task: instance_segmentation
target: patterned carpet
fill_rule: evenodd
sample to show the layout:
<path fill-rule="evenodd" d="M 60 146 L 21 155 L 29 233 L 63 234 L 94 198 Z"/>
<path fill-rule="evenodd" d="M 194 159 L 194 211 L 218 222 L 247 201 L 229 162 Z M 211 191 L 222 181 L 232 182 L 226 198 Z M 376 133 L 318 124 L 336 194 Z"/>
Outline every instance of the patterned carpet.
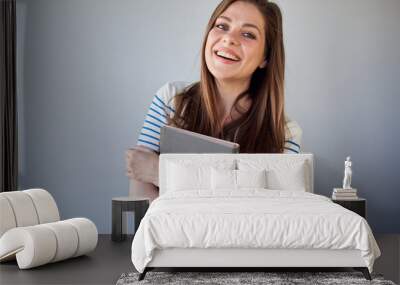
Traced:
<path fill-rule="evenodd" d="M 394 281 L 384 280 L 382 275 L 371 274 L 373 280 L 369 281 L 365 279 L 361 272 L 157 272 L 151 271 L 146 274 L 145 280 L 138 281 L 139 273 L 123 273 L 115 285 L 153 284 L 161 285 L 168 284 L 176 285 L 193 284 L 211 284 L 215 285 L 220 284 L 225 285 L 242 284 L 240 285 L 253 284 L 283 285 L 306 284 L 326 284 L 331 285 L 364 284 L 395 285 Z"/>

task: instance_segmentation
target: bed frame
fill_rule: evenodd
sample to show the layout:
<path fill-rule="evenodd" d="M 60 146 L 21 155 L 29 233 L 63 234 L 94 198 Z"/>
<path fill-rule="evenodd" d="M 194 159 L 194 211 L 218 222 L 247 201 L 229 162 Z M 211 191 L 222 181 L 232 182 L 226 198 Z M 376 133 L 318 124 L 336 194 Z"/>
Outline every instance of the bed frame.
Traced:
<path fill-rule="evenodd" d="M 234 248 L 218 249 L 212 248 L 208 249 L 186 248 L 171 248 L 161 250 L 159 249 L 155 250 L 152 261 L 148 264 L 143 273 L 139 274 L 139 280 L 143 280 L 147 272 L 156 268 L 231 268 L 235 271 L 246 271 L 246 269 L 263 268 L 326 268 L 349 267 L 362 272 L 367 281 L 372 279 L 359 250 L 333 250 L 311 249 L 243 249 Z"/>
<path fill-rule="evenodd" d="M 359 250 L 341 250 L 319 249 L 268 249 L 242 248 L 210 248 L 206 249 L 192 248 L 170 248 L 155 250 L 153 258 L 147 265 L 143 272 L 139 276 L 139 280 L 143 280 L 148 271 L 158 268 L 207 268 L 205 269 L 229 268 L 235 271 L 244 271 L 252 269 L 275 268 L 338 268 L 349 267 L 362 272 L 367 281 L 372 279 Z M 268 159 L 298 159 L 307 160 L 309 167 L 309 187 L 308 192 L 313 192 L 313 185 L 314 181 L 313 176 L 313 155 L 309 153 L 304 153 L 300 154 L 202 154 L 161 154 L 159 167 L 160 175 L 160 194 L 162 194 L 167 177 L 165 167 L 167 159 L 206 159 L 211 161 L 219 157 L 230 158 L 232 159 L 240 157 L 245 158 L 268 156 Z"/>

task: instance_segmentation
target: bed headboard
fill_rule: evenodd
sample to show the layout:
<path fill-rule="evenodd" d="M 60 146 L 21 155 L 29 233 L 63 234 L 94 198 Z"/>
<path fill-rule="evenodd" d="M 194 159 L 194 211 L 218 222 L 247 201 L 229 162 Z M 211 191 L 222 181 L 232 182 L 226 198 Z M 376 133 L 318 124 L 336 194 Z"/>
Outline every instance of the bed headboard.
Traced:
<path fill-rule="evenodd" d="M 256 154 L 240 153 L 236 154 L 216 153 L 208 154 L 200 153 L 187 154 L 189 153 L 166 153 L 164 154 L 160 154 L 159 159 L 159 187 L 160 195 L 164 193 L 167 179 L 167 165 L 169 161 L 180 163 L 197 164 L 205 165 L 212 164 L 210 165 L 217 164 L 223 161 L 223 163 L 233 163 L 236 167 L 239 161 L 256 161 L 272 165 L 276 163 L 282 164 L 283 163 L 289 164 L 295 162 L 305 162 L 307 167 L 306 175 L 307 177 L 309 187 L 305 191 L 313 193 L 314 191 L 314 166 L 313 155 L 312 153 L 290 154 L 268 154 L 264 153 Z"/>

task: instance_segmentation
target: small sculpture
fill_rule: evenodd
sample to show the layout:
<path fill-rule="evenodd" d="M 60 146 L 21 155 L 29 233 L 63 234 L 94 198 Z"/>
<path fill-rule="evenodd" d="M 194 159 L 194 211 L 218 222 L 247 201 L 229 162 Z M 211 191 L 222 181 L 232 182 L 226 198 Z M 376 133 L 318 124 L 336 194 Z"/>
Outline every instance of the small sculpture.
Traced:
<path fill-rule="evenodd" d="M 350 156 L 349 155 L 346 159 L 345 164 L 344 176 L 343 183 L 343 189 L 352 189 L 351 184 L 352 173 L 352 169 L 351 168 L 352 164 Z"/>

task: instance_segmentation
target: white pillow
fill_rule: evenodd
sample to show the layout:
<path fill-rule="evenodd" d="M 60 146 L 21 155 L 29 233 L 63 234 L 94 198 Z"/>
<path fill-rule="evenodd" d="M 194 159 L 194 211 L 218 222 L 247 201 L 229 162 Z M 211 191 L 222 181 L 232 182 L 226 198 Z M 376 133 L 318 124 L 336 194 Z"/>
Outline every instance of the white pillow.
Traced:
<path fill-rule="evenodd" d="M 238 159 L 238 168 L 241 170 L 257 170 L 266 169 L 266 176 L 267 186 L 266 188 L 274 190 L 282 190 L 305 191 L 310 188 L 309 171 L 308 162 L 304 160 L 290 159 L 247 159 Z"/>
<path fill-rule="evenodd" d="M 181 191 L 193 189 L 210 189 L 210 167 L 204 166 L 192 166 L 188 167 L 184 165 L 171 162 L 168 163 L 168 167 L 167 189 L 170 191 Z"/>
<path fill-rule="evenodd" d="M 220 169 L 227 169 L 227 170 L 235 168 L 235 161 L 224 161 L 226 160 L 208 162 L 210 161 L 195 161 L 193 162 L 189 160 L 171 160 L 166 162 L 166 175 L 167 173 L 166 182 L 166 191 L 170 191 L 199 190 L 211 190 L 211 168 Z"/>
<path fill-rule="evenodd" d="M 237 180 L 237 187 L 240 188 L 267 188 L 267 177 L 266 173 L 267 173 L 265 169 L 260 169 L 262 170 L 236 170 Z"/>
<path fill-rule="evenodd" d="M 265 169 L 259 170 L 240 170 L 218 169 L 212 168 L 211 173 L 211 189 L 214 190 L 225 189 L 238 190 L 242 188 L 266 188 L 267 185 L 266 180 L 266 173 Z"/>
<path fill-rule="evenodd" d="M 211 189 L 213 190 L 224 189 L 228 189 L 235 190 L 236 188 L 236 170 L 228 169 L 217 169 L 213 167 L 211 169 Z"/>
<path fill-rule="evenodd" d="M 272 169 L 267 172 L 267 181 L 268 181 L 267 185 L 268 189 L 279 190 L 286 190 L 301 191 L 305 192 L 308 184 L 306 179 L 305 162 L 301 163 L 295 164 L 290 168 L 282 169 Z"/>

